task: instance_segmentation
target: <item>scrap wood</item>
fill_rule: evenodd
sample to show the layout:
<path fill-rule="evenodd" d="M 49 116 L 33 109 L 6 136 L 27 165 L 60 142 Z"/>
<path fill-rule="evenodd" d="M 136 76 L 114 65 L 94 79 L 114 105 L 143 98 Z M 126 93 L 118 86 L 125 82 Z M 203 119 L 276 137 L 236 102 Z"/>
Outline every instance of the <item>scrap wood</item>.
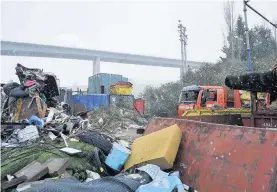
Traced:
<path fill-rule="evenodd" d="M 14 120 L 18 121 L 19 120 L 19 116 L 22 108 L 22 103 L 23 105 L 22 99 L 18 99 L 16 105 L 16 112 L 14 118 Z"/>
<path fill-rule="evenodd" d="M 17 178 L 15 178 L 10 181 L 1 182 L 1 190 L 5 190 L 7 189 L 15 186 L 26 181 L 27 181 L 27 177 L 23 175 L 24 176 L 21 176 Z"/>

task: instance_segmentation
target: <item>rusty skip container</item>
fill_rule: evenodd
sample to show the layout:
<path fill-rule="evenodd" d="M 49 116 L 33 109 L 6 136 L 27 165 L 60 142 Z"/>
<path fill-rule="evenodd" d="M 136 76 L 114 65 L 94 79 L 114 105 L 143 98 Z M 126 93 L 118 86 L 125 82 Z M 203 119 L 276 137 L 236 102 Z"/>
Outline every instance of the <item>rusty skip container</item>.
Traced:
<path fill-rule="evenodd" d="M 194 187 L 197 191 L 204 192 L 277 192 L 277 131 L 272 129 L 267 129 L 244 127 L 218 124 L 202 122 L 185 119 L 167 118 L 153 118 L 149 123 L 145 131 L 146 135 L 174 124 L 178 125 L 182 131 L 182 138 L 181 142 L 174 165 L 174 169 L 180 171 L 182 182 Z"/>

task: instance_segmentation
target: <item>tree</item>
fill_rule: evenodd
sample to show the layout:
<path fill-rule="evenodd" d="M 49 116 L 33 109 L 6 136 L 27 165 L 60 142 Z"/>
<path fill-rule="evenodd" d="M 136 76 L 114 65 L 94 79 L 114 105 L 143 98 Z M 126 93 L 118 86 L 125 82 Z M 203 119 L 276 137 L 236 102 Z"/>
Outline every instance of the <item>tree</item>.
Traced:
<path fill-rule="evenodd" d="M 273 54 L 277 54 L 277 46 L 276 41 L 275 41 L 271 30 L 265 26 L 263 25 L 256 25 L 255 27 L 249 30 L 249 41 L 251 52 L 251 58 L 253 62 L 257 59 L 263 58 Z M 236 22 L 233 39 L 234 48 L 232 51 L 232 47 L 225 44 L 222 49 L 222 50 L 225 55 L 225 57 L 220 60 L 224 62 L 229 59 L 234 59 L 247 61 L 247 50 L 245 30 L 245 25 L 241 16 L 239 15 L 236 21 Z M 226 41 L 230 42 L 230 35 L 229 34 Z M 234 53 L 234 58 L 231 56 L 233 51 Z"/>
<path fill-rule="evenodd" d="M 239 15 L 237 21 L 236 20 L 235 34 L 234 40 L 235 38 L 235 51 L 234 49 L 235 54 L 235 58 L 239 60 L 243 59 L 242 58 L 242 51 L 245 50 L 244 47 L 245 41 L 246 43 L 245 30 L 245 25 L 243 21 L 243 19 L 241 15 Z"/>
<path fill-rule="evenodd" d="M 257 60 L 258 59 L 267 57 L 273 54 L 277 54 L 277 44 L 272 34 L 272 31 L 268 28 L 262 25 L 256 25 L 255 27 L 249 30 L 249 41 L 251 52 L 251 56 L 253 61 Z M 244 51 L 242 54 L 242 58 L 243 60 L 247 60 L 247 55 L 246 51 Z M 244 43 L 244 50 L 247 50 L 246 49 L 246 43 Z"/>
<path fill-rule="evenodd" d="M 222 50 L 226 51 L 225 53 L 227 54 L 228 58 L 234 59 L 234 24 L 235 17 L 234 16 L 234 0 L 230 1 L 229 0 L 225 2 L 224 3 L 224 17 L 227 27 L 228 32 L 227 39 L 228 45 L 225 45 L 225 48 Z"/>
<path fill-rule="evenodd" d="M 179 97 L 180 93 L 182 87 L 180 81 L 176 81 L 178 82 L 174 82 L 166 83 L 157 88 L 155 87 L 150 86 L 146 87 L 142 93 L 141 92 L 140 97 L 144 99 L 146 102 L 146 113 L 151 116 L 163 116 L 166 114 L 170 116 L 175 116 L 177 112 L 176 107 L 176 105 L 178 102 Z"/>

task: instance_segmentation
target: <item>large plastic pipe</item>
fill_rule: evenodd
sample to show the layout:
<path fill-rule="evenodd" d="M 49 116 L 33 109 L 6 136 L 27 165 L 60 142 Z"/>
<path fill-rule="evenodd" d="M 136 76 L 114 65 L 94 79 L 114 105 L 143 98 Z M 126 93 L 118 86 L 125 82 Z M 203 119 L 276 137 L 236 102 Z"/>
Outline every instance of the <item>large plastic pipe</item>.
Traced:
<path fill-rule="evenodd" d="M 250 73 L 237 76 L 233 76 L 231 75 L 226 77 L 225 81 L 225 85 L 230 88 L 233 89 L 244 90 L 256 92 L 277 92 L 277 76 L 275 71 L 267 71 L 269 72 L 255 73 Z"/>

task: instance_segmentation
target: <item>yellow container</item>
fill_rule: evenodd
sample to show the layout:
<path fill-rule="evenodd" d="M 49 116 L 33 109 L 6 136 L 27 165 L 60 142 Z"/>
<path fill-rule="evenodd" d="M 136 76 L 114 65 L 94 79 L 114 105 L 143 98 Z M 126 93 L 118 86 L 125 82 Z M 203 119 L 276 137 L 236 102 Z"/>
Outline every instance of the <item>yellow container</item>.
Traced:
<path fill-rule="evenodd" d="M 127 160 L 123 169 L 127 170 L 132 167 L 136 165 L 154 164 L 159 166 L 162 169 L 168 169 L 172 168 L 176 157 L 181 140 L 182 132 L 176 124 L 169 127 L 155 132 L 141 137 L 136 139 L 132 145 L 131 150 L 131 154 Z"/>
<path fill-rule="evenodd" d="M 109 89 L 111 89 L 111 93 L 117 95 L 130 95 L 132 91 L 132 86 L 126 86 L 118 85 L 114 85 Z"/>

